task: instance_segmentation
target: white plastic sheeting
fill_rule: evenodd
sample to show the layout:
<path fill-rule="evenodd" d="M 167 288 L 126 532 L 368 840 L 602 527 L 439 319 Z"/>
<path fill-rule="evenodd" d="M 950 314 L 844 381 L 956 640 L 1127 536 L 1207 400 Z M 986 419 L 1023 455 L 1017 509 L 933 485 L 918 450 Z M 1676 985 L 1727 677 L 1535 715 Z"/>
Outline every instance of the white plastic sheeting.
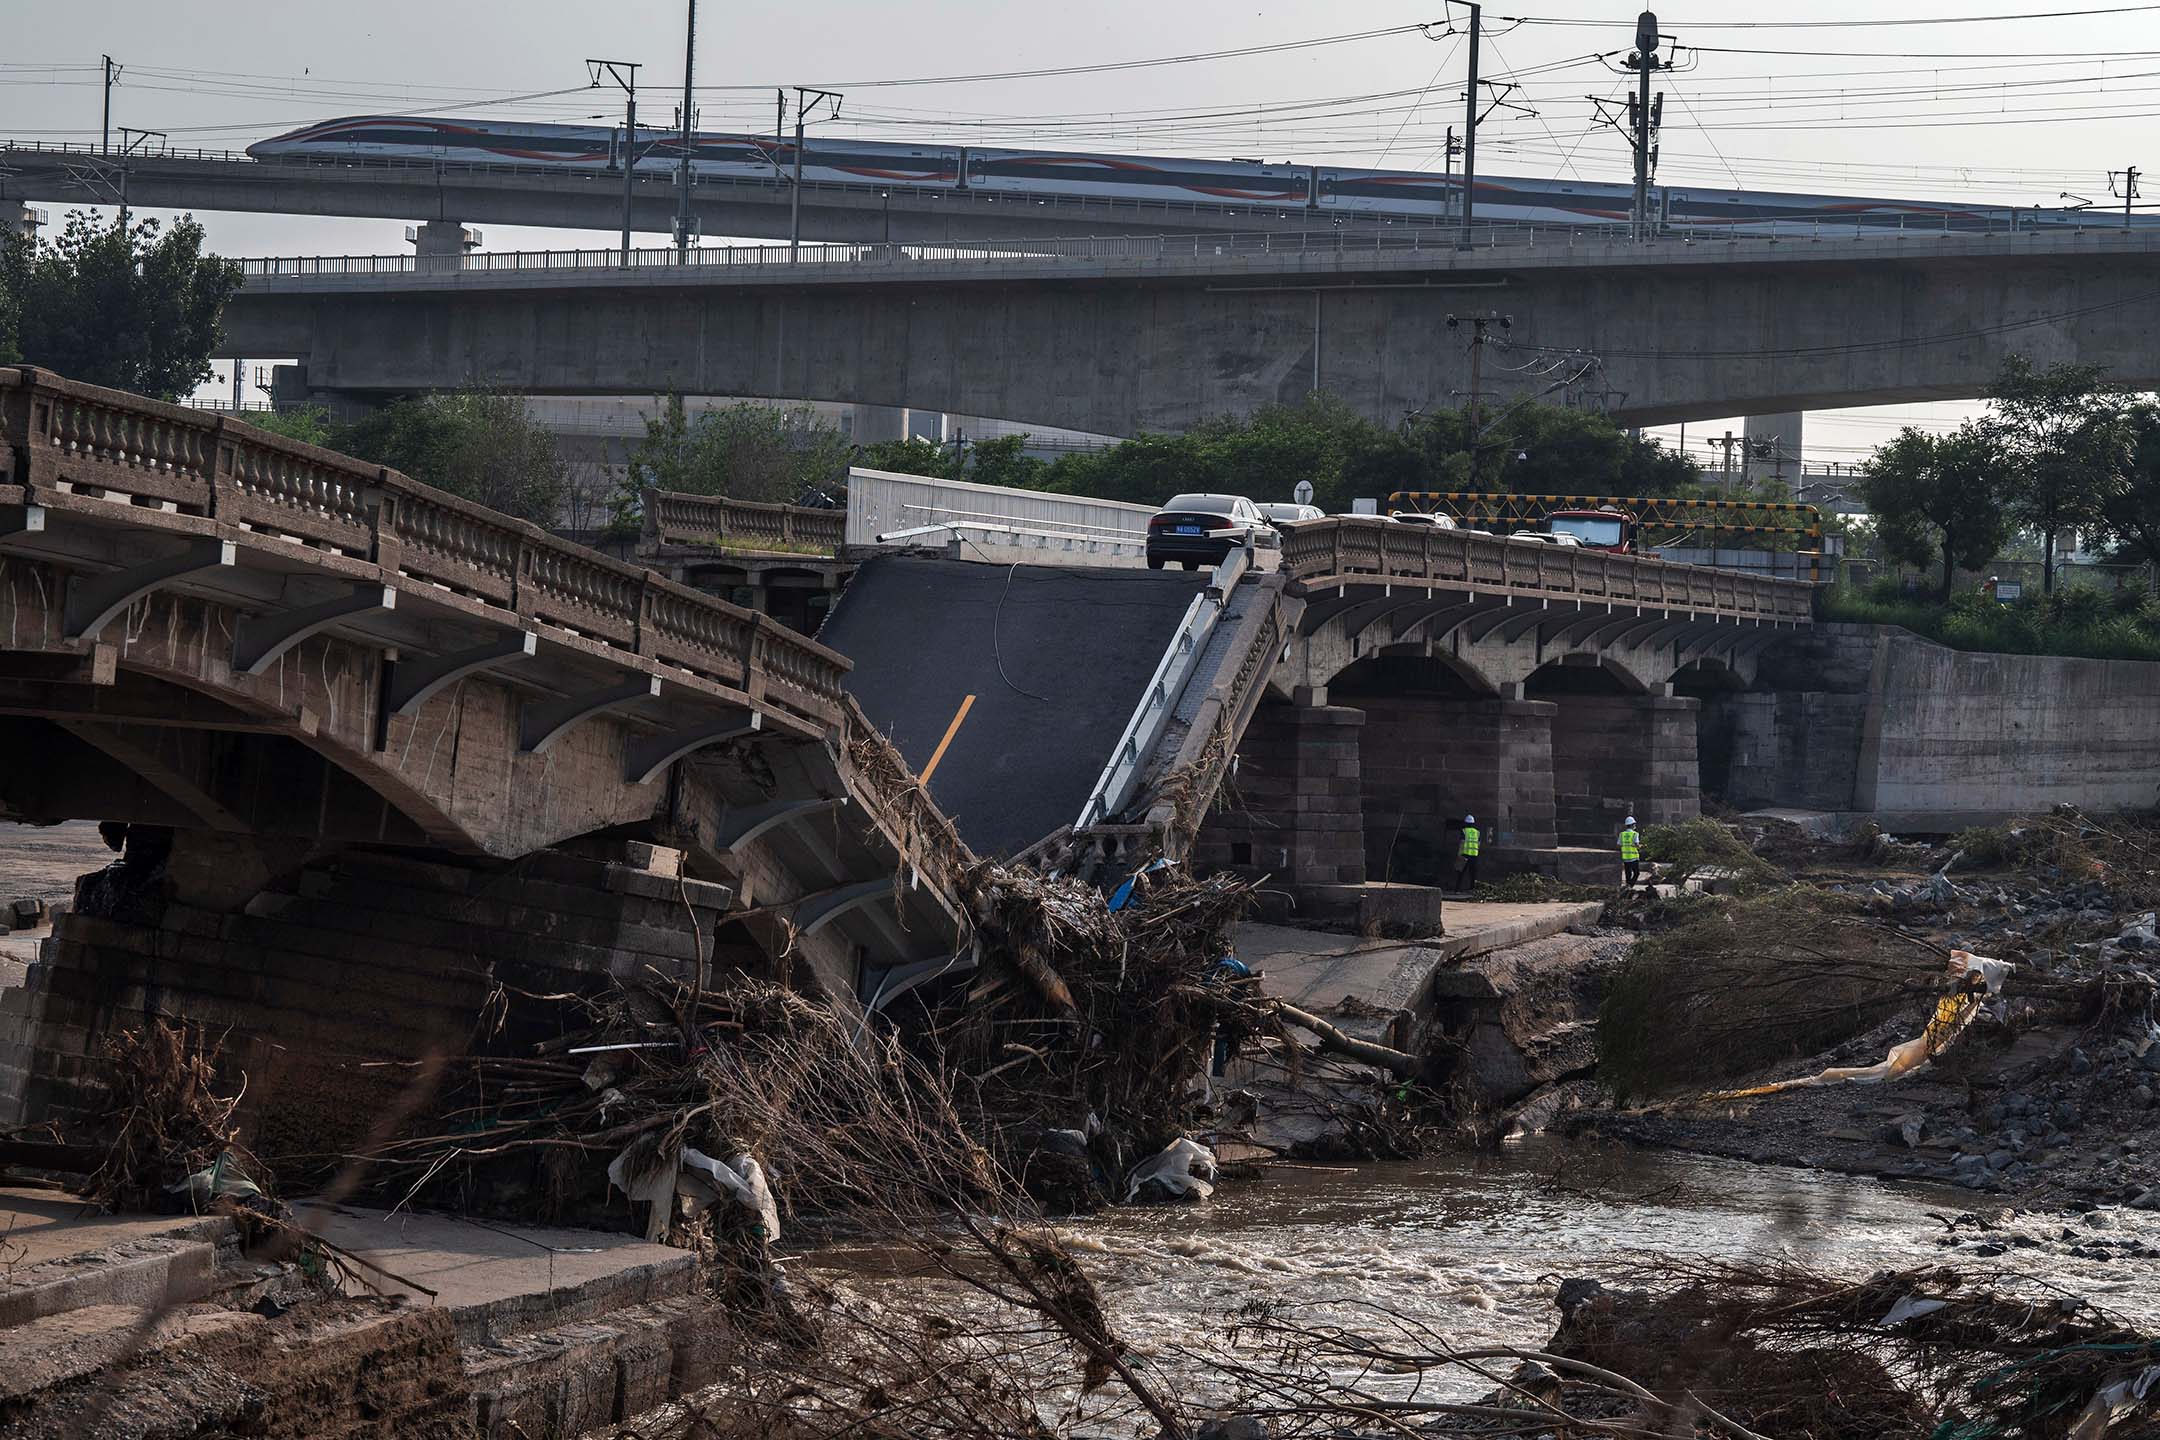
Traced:
<path fill-rule="evenodd" d="M 1188 1138 L 1181 1137 L 1156 1155 L 1140 1163 L 1129 1173 L 1125 1199 L 1128 1203 L 1137 1197 L 1144 1186 L 1155 1184 L 1172 1197 L 1206 1199 L 1212 1195 L 1217 1171 L 1216 1159 L 1212 1151 Z"/>

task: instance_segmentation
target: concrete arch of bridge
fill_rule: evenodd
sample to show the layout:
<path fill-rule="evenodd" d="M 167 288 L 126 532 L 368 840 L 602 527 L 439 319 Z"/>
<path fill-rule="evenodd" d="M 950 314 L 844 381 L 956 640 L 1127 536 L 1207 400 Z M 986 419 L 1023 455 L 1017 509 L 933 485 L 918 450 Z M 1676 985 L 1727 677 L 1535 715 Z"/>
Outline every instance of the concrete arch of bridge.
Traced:
<path fill-rule="evenodd" d="M 1440 648 L 1413 644 L 1389 649 L 1357 659 L 1334 674 L 1327 682 L 1330 698 L 1428 694 L 1457 699 L 1498 697 L 1499 685 L 1477 665 L 1462 656 Z"/>
<path fill-rule="evenodd" d="M 1668 681 L 1675 693 L 1705 699 L 1713 695 L 1747 690 L 1750 678 L 1737 667 L 1733 655 L 1705 654 L 1689 658 L 1670 674 Z"/>
<path fill-rule="evenodd" d="M 1531 671 L 1522 683 L 1526 698 L 1555 699 L 1568 696 L 1611 694 L 1646 695 L 1663 688 L 1652 684 L 1631 664 L 1611 651 L 1577 651 L 1549 659 Z"/>

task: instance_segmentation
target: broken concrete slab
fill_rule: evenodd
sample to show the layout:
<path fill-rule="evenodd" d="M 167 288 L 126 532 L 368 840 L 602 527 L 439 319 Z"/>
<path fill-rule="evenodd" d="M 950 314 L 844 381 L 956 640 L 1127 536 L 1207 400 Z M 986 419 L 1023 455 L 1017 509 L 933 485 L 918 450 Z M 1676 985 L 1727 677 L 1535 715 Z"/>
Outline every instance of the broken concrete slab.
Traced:
<path fill-rule="evenodd" d="M 1347 997 L 1380 1010 L 1421 1009 L 1429 1002 L 1432 975 L 1452 963 L 1596 922 L 1603 906 L 1598 902 L 1523 903 L 1459 902 L 1447 906 L 1448 934 L 1420 941 L 1374 940 L 1309 931 L 1286 926 L 1251 923 L 1238 926 L 1234 936 L 1239 957 L 1261 975 L 1264 992 L 1307 1009 L 1330 1010 Z"/>
<path fill-rule="evenodd" d="M 295 1206 L 295 1218 L 329 1242 L 412 1284 L 406 1291 L 416 1300 L 451 1312 L 463 1343 L 483 1343 L 500 1336 L 586 1321 L 617 1310 L 688 1293 L 696 1262 L 692 1253 L 621 1234 L 476 1220 L 445 1214 L 402 1212 L 355 1206 L 302 1205 Z M 427 1298 L 418 1287 L 436 1292 Z"/>

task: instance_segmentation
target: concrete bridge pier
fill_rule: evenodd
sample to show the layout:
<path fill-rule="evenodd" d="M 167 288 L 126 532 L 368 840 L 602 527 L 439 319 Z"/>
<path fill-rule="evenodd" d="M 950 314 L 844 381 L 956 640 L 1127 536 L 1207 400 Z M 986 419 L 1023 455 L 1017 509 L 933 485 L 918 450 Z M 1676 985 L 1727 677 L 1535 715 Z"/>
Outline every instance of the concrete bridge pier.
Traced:
<path fill-rule="evenodd" d="M 1644 693 L 1596 664 L 1555 664 L 1491 693 L 1462 677 L 1445 658 L 1381 654 L 1356 663 L 1328 687 L 1298 686 L 1298 703 L 1263 705 L 1240 748 L 1235 803 L 1212 818 L 1198 841 L 1199 862 L 1268 874 L 1311 901 L 1317 888 L 1375 882 L 1445 886 L 1456 872 L 1462 818 L 1474 814 L 1484 839 L 1482 879 L 1527 869 L 1589 883 L 1617 879 L 1615 837 L 1630 813 L 1645 827 L 1698 817 L 1704 777 L 1697 753 L 1703 702 L 1662 685 Z M 1748 727 L 1748 775 L 1759 765 L 1775 777 L 1775 700 L 1736 693 L 1719 697 L 1719 723 Z"/>
<path fill-rule="evenodd" d="M 424 271 L 462 270 L 467 255 L 478 248 L 482 241 L 480 232 L 469 229 L 457 220 L 436 219 L 420 224 L 410 233 L 419 268 Z"/>
<path fill-rule="evenodd" d="M 1697 699 L 1670 695 L 1572 695 L 1556 706 L 1553 725 L 1552 762 L 1555 827 L 1558 845 L 1609 851 L 1628 814 L 1637 817 L 1638 828 L 1693 819 L 1701 813 L 1696 738 Z"/>
<path fill-rule="evenodd" d="M 108 1038 L 158 1018 L 181 1018 L 219 1037 L 228 1078 L 246 1076 L 249 1145 L 276 1163 L 291 1157 L 335 1157 L 359 1148 L 380 1115 L 431 1103 L 428 1057 L 450 1061 L 469 1053 L 522 1054 L 553 1034 L 551 1008 L 519 997 L 573 991 L 603 999 L 611 975 L 631 979 L 652 971 L 690 984 L 699 966 L 695 923 L 708 939 L 707 972 L 765 972 L 772 963 L 727 922 L 734 889 L 682 875 L 680 851 L 622 841 L 537 853 L 507 867 L 443 855 L 326 850 L 253 836 L 133 826 L 125 857 L 78 888 L 78 909 L 61 917 L 22 987 L 0 995 L 0 1124 L 80 1117 L 100 1109 L 109 1077 L 102 1062 Z"/>

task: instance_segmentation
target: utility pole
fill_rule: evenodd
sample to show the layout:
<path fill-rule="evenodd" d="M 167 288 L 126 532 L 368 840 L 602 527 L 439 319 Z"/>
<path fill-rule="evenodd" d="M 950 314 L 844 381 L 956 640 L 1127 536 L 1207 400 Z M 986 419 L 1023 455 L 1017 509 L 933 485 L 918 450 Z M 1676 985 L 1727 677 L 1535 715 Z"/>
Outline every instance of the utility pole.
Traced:
<path fill-rule="evenodd" d="M 153 138 L 163 141 L 169 138 L 165 132 L 135 129 L 131 127 L 121 126 L 120 131 L 123 142 L 120 172 L 120 198 L 118 224 L 120 230 L 124 235 L 128 227 L 129 209 L 128 194 L 129 166 L 126 160 L 146 141 Z"/>
<path fill-rule="evenodd" d="M 2124 227 L 2127 231 L 2132 225 L 2132 204 L 2139 197 L 2138 180 L 2142 171 L 2134 166 L 2122 172 L 2110 172 L 2109 179 L 2111 193 L 2119 194 L 2124 202 Z M 2121 182 L 2119 190 L 2117 183 L 2119 178 Z"/>
<path fill-rule="evenodd" d="M 103 118 L 101 134 L 101 155 L 110 155 L 111 112 L 112 89 L 124 67 L 116 66 L 110 55 L 103 55 Z"/>
<path fill-rule="evenodd" d="M 827 99 L 833 102 L 832 118 L 838 118 L 842 93 L 798 86 L 796 90 L 796 111 L 794 141 L 793 185 L 791 198 L 790 263 L 795 262 L 799 254 L 801 193 L 805 143 L 804 132 L 806 115 L 809 108 Z"/>
<path fill-rule="evenodd" d="M 1472 243 L 1475 179 L 1476 175 L 1475 138 L 1478 119 L 1479 56 L 1482 4 L 1469 2 L 1466 8 L 1470 11 L 1465 131 L 1463 142 L 1462 216 L 1459 245 L 1466 248 Z"/>
<path fill-rule="evenodd" d="M 675 238 L 679 264 L 686 264 L 692 226 L 693 81 L 697 0 L 688 0 L 688 10 L 679 174 L 679 199 Z"/>
<path fill-rule="evenodd" d="M 1626 60 L 1625 68 L 1638 72 L 1638 89 L 1629 102 L 1630 131 L 1634 149 L 1633 238 L 1639 242 L 1648 238 L 1652 228 L 1649 201 L 1649 182 L 1656 163 L 1655 135 L 1661 124 L 1662 94 L 1652 99 L 1651 79 L 1658 70 L 1671 68 L 1671 62 L 1658 59 L 1659 32 L 1656 14 L 1647 10 L 1639 14 L 1635 49 Z"/>
<path fill-rule="evenodd" d="M 776 87 L 776 122 L 773 133 L 774 143 L 772 151 L 772 158 L 775 182 L 779 181 L 782 177 L 778 146 L 786 128 L 786 94 L 784 88 Z"/>
<path fill-rule="evenodd" d="M 1734 451 L 1736 446 L 1744 446 L 1744 440 L 1736 438 L 1728 428 L 1722 438 L 1713 438 L 1706 443 L 1712 448 L 1721 449 L 1723 453 L 1721 474 L 1723 487 L 1728 490 L 1732 487 L 1733 479 Z"/>
<path fill-rule="evenodd" d="M 1503 331 L 1511 329 L 1512 317 L 1494 312 L 1478 316 L 1460 317 L 1450 314 L 1445 321 L 1449 330 L 1456 330 L 1466 323 L 1471 327 L 1470 354 L 1471 380 L 1467 410 L 1470 445 L 1470 488 L 1476 489 L 1479 457 L 1482 351 L 1488 339 L 1488 328 L 1496 326 Z"/>
<path fill-rule="evenodd" d="M 592 86 L 598 87 L 602 71 L 626 92 L 625 141 L 623 151 L 624 188 L 621 230 L 621 267 L 627 269 L 631 263 L 631 227 L 637 145 L 636 138 L 636 73 L 641 66 L 637 63 L 587 58 L 586 62 Z"/>

